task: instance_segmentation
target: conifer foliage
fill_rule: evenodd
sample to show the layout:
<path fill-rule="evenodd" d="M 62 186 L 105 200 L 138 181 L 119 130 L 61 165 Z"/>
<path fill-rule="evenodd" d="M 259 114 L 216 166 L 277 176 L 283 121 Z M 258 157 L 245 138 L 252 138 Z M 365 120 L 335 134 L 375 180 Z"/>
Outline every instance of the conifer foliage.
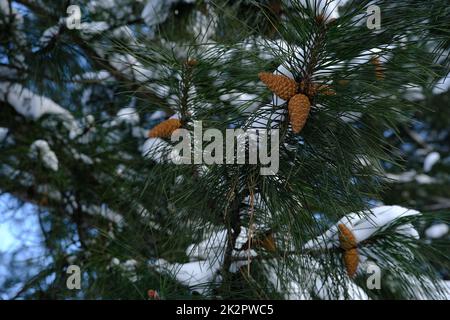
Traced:
<path fill-rule="evenodd" d="M 428 90 L 429 97 L 447 92 L 450 60 L 450 9 L 445 0 L 345 0 L 247 0 L 225 1 L 203 0 L 91 0 L 55 1 L 47 0 L 0 0 L 0 191 L 17 207 L 28 205 L 21 211 L 26 220 L 36 218 L 42 235 L 40 256 L 22 260 L 5 254 L 3 261 L 9 279 L 0 285 L 0 295 L 10 298 L 158 299 L 195 298 L 298 299 L 326 299 L 445 298 L 449 296 L 448 206 L 437 213 L 420 203 L 399 198 L 390 192 L 400 180 L 402 139 L 405 132 L 410 139 L 422 141 L 409 127 L 411 119 L 427 112 L 426 101 L 410 98 L 415 89 Z M 267 145 L 276 144 L 280 151 L 267 155 L 279 165 L 268 169 L 268 163 L 250 162 L 250 150 L 255 146 L 261 154 L 262 129 L 279 132 L 278 140 L 271 136 Z M 80 289 L 70 290 L 66 284 L 68 267 L 76 264 L 82 272 Z M 438 242 L 424 238 L 423 228 L 438 223 L 448 232 Z M 246 143 L 227 152 L 225 138 L 231 129 L 238 130 L 234 142 L 245 136 Z M 373 27 L 374 9 L 381 9 L 380 27 Z M 81 20 L 77 22 L 69 6 L 79 7 Z M 438 92 L 433 88 L 442 78 L 447 87 Z M 428 160 L 427 170 L 439 161 L 436 154 Z M 438 178 L 448 182 L 448 171 Z M 374 277 L 379 277 L 379 285 L 371 286 Z M 410 178 L 420 184 L 418 172 Z M 238 157 L 240 151 L 246 154 L 245 162 Z M 436 198 L 449 197 L 440 191 Z M 180 140 L 186 148 L 179 152 Z M 206 160 L 208 151 L 214 161 Z"/>

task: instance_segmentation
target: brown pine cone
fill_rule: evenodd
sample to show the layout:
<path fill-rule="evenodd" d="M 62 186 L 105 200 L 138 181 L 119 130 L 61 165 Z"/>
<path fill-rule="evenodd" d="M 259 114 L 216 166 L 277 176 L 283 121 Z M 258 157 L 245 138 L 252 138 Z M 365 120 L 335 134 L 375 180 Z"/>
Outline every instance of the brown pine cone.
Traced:
<path fill-rule="evenodd" d="M 349 250 L 357 247 L 357 243 L 356 239 L 351 231 L 343 224 L 339 224 L 338 227 L 340 232 L 339 233 L 339 239 L 341 248 L 345 250 Z"/>
<path fill-rule="evenodd" d="M 385 77 L 384 73 L 384 69 L 379 58 L 380 57 L 374 57 L 371 59 L 371 63 L 375 66 L 375 75 L 377 80 L 383 80 Z"/>
<path fill-rule="evenodd" d="M 274 238 L 272 233 L 268 233 L 270 234 L 265 235 L 263 239 L 261 241 L 261 246 L 265 249 L 270 252 L 276 252 L 276 246 Z"/>
<path fill-rule="evenodd" d="M 356 273 L 359 263 L 359 256 L 358 252 L 356 248 L 354 248 L 344 252 L 344 261 L 348 276 L 353 277 Z"/>
<path fill-rule="evenodd" d="M 287 101 L 294 96 L 297 92 L 298 88 L 298 84 L 292 79 L 286 76 L 282 75 L 278 75 L 266 72 L 262 72 L 258 74 L 261 81 L 276 95 L 282 99 Z"/>
<path fill-rule="evenodd" d="M 336 92 L 328 85 L 317 85 L 316 83 L 315 88 L 317 93 L 318 92 L 321 94 L 330 96 L 332 95 L 336 95 Z"/>
<path fill-rule="evenodd" d="M 315 96 L 317 92 L 315 86 L 310 83 L 305 81 L 301 81 L 300 84 L 300 92 L 301 92 L 311 98 Z"/>
<path fill-rule="evenodd" d="M 148 135 L 151 138 L 157 138 L 155 137 L 164 138 L 169 138 L 175 130 L 181 127 L 181 121 L 178 119 L 168 119 L 155 126 L 155 127 L 151 129 Z"/>
<path fill-rule="evenodd" d="M 329 86 L 325 84 L 311 84 L 313 83 L 308 84 L 304 82 L 300 82 L 300 88 L 301 92 L 302 92 L 310 98 L 311 98 L 318 94 L 319 93 L 325 95 L 334 95 L 336 94 L 334 90 Z"/>
<path fill-rule="evenodd" d="M 190 67 L 193 67 L 197 65 L 198 63 L 198 61 L 197 60 L 193 58 L 189 58 L 186 62 L 186 65 Z"/>
<path fill-rule="evenodd" d="M 309 114 L 311 105 L 309 99 L 306 95 L 298 94 L 291 98 L 288 105 L 289 115 L 290 122 L 294 133 L 299 133 L 303 128 L 305 124 Z"/>

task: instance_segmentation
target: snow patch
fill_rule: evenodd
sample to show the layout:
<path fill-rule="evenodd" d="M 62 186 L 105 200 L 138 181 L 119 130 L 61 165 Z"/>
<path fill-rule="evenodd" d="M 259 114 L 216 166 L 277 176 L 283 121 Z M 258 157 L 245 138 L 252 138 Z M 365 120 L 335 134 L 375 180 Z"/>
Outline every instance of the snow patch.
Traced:
<path fill-rule="evenodd" d="M 45 167 L 54 171 L 58 171 L 59 164 L 58 159 L 56 155 L 50 148 L 49 144 L 44 140 L 35 140 L 30 147 L 30 156 L 34 159 L 40 159 Z"/>
<path fill-rule="evenodd" d="M 385 175 L 386 179 L 390 182 L 403 183 L 416 182 L 419 184 L 432 184 L 437 182 L 437 180 L 436 179 L 425 174 L 418 174 L 415 170 L 412 170 L 398 174 L 393 174 L 389 173 Z"/>
<path fill-rule="evenodd" d="M 45 30 L 39 40 L 39 45 L 41 48 L 45 48 L 56 36 L 58 36 L 60 30 L 60 26 L 59 25 L 55 25 Z"/>
<path fill-rule="evenodd" d="M 11 84 L 3 81 L 0 85 L 0 99 L 10 104 L 17 112 L 25 117 L 33 120 L 37 120 L 45 114 L 53 114 L 62 116 L 69 120 L 73 120 L 72 116 L 69 112 L 47 97 L 37 95 L 28 89 L 19 84 Z"/>
<path fill-rule="evenodd" d="M 153 26 L 159 24 L 163 22 L 168 18 L 171 6 L 175 3 L 179 2 L 190 3 L 194 3 L 196 0 L 163 0 L 165 1 L 159 0 L 148 0 L 141 14 L 141 17 L 148 26 Z"/>
<path fill-rule="evenodd" d="M 340 274 L 331 276 L 327 268 L 322 261 L 317 260 L 311 256 L 305 255 L 300 255 L 294 259 L 296 260 L 291 262 L 298 266 L 299 272 L 295 272 L 288 271 L 288 278 L 293 279 L 286 283 L 280 280 L 278 275 L 280 271 L 283 272 L 283 266 L 277 261 L 268 261 L 265 265 L 265 270 L 268 276 L 268 279 L 279 293 L 283 295 L 286 300 L 311 300 L 313 295 L 325 300 L 342 300 L 346 299 L 357 300 L 368 300 L 369 298 L 362 288 L 358 286 L 345 274 Z"/>
<path fill-rule="evenodd" d="M 444 223 L 439 223 L 441 224 L 437 224 L 433 225 L 425 230 L 425 234 L 427 238 L 433 239 L 437 239 L 442 237 L 449 233 L 449 228 L 448 224 Z"/>
<path fill-rule="evenodd" d="M 450 88 L 450 74 L 447 75 L 447 76 L 440 79 L 434 87 L 432 91 L 434 95 L 435 94 L 441 94 L 447 92 Z"/>
<path fill-rule="evenodd" d="M 170 146 L 167 142 L 160 138 L 150 138 L 145 141 L 145 142 L 141 148 L 142 156 L 146 158 L 151 159 L 159 163 L 163 163 L 166 155 Z"/>
<path fill-rule="evenodd" d="M 4 142 L 3 141 L 6 137 L 9 131 L 9 129 L 8 128 L 0 127 L 0 142 Z"/>
<path fill-rule="evenodd" d="M 101 70 L 97 72 L 92 71 L 90 72 L 86 72 L 81 75 L 76 75 L 74 78 L 75 81 L 88 80 L 92 81 L 94 80 L 98 81 L 102 81 L 110 79 L 112 77 L 110 73 L 108 71 L 104 70 Z"/>
<path fill-rule="evenodd" d="M 440 159 L 441 158 L 439 153 L 437 152 L 430 152 L 426 157 L 424 161 L 423 168 L 425 172 L 427 172 L 431 171 L 433 167 Z"/>
<path fill-rule="evenodd" d="M 101 21 L 98 21 L 94 22 L 82 22 L 80 26 L 83 33 L 83 34 L 88 36 L 97 34 L 105 31 L 109 29 L 110 27 L 107 22 Z"/>
<path fill-rule="evenodd" d="M 321 249 L 339 247 L 338 233 L 339 235 L 338 226 L 340 224 L 344 224 L 354 235 L 357 242 L 358 243 L 368 239 L 374 234 L 379 231 L 386 228 L 400 218 L 411 216 L 420 215 L 418 211 L 404 208 L 400 206 L 380 206 L 370 210 L 349 214 L 340 219 L 336 224 L 323 234 L 316 238 L 308 241 L 304 246 L 304 249 Z M 398 227 L 396 231 L 400 234 L 418 239 L 418 233 L 411 224 L 405 224 Z"/>
<path fill-rule="evenodd" d="M 150 120 L 157 120 L 165 118 L 167 115 L 168 114 L 164 111 L 162 110 L 158 110 L 154 112 L 150 115 L 149 121 Z"/>
<path fill-rule="evenodd" d="M 127 107 L 119 110 L 117 114 L 117 123 L 121 124 L 122 123 L 128 124 L 131 125 L 136 125 L 139 123 L 140 119 L 139 115 L 136 110 L 136 109 L 131 107 Z"/>
<path fill-rule="evenodd" d="M 216 285 L 220 283 L 221 279 L 219 272 L 222 266 L 226 246 L 227 234 L 227 230 L 221 230 L 216 232 L 208 233 L 202 242 L 197 244 L 193 244 L 187 248 L 186 254 L 192 261 L 184 264 L 178 263 L 170 263 L 161 259 L 154 262 L 150 262 L 150 265 L 154 267 L 158 270 L 172 274 L 178 281 L 189 287 L 194 291 L 207 295 L 212 287 L 208 284 Z M 253 257 L 257 254 L 252 250 L 247 250 L 239 251 L 233 250 L 233 257 L 243 259 L 238 261 L 233 262 L 230 267 L 230 272 L 237 272 L 240 268 L 248 263 L 247 257 Z M 248 229 L 242 228 L 236 242 L 236 248 L 241 247 L 247 240 Z"/>
<path fill-rule="evenodd" d="M 135 79 L 140 82 L 145 82 L 154 77 L 153 71 L 146 69 L 135 57 L 130 54 L 113 54 L 109 60 L 111 65 L 133 79 Z"/>

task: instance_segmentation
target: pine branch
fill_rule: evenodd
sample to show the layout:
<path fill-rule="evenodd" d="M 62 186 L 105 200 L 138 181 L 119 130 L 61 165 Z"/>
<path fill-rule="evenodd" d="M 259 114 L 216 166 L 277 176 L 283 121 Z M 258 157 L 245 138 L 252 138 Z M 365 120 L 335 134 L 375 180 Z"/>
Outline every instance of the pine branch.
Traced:
<path fill-rule="evenodd" d="M 144 99 L 157 104 L 170 113 L 171 109 L 167 105 L 166 101 L 160 98 L 141 84 L 137 83 L 115 68 L 106 60 L 98 55 L 94 49 L 83 39 L 79 35 L 77 32 L 69 32 L 67 33 L 74 44 L 80 48 L 93 64 L 96 68 L 101 70 L 103 69 L 109 72 L 118 80 L 123 83 L 124 87 Z M 29 8 L 34 12 L 44 17 L 48 17 L 55 21 L 55 23 L 60 20 L 58 16 L 46 10 L 33 1 L 25 0 L 17 0 L 17 2 Z M 133 23 L 138 23 L 141 19 L 132 20 Z M 64 28 L 61 28 L 61 32 L 68 31 Z"/>

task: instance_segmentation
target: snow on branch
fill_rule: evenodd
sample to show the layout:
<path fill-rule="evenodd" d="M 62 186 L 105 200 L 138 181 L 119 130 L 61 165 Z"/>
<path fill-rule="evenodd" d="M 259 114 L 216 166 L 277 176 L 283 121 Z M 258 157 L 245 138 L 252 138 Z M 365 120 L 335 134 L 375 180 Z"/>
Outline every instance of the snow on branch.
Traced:
<path fill-rule="evenodd" d="M 373 209 L 361 212 L 348 214 L 336 223 L 336 224 L 323 234 L 309 241 L 304 245 L 304 249 L 317 249 L 334 248 L 339 247 L 339 241 L 338 237 L 339 233 L 338 224 L 344 224 L 354 235 L 357 243 L 359 243 L 366 240 L 379 231 L 386 228 L 391 225 L 399 219 L 404 217 L 420 215 L 418 211 L 404 208 L 400 206 L 381 206 Z M 397 228 L 397 232 L 406 236 L 410 236 L 417 239 L 419 238 L 419 233 L 409 224 L 405 224 Z"/>
<path fill-rule="evenodd" d="M 37 120 L 45 114 L 52 114 L 61 116 L 68 120 L 73 120 L 73 117 L 70 112 L 60 106 L 52 100 L 46 97 L 35 94 L 30 90 L 17 83 L 12 84 L 7 82 L 2 82 L 0 85 L 0 100 L 4 101 L 10 104 L 17 112 L 25 117 L 33 120 Z"/>
<path fill-rule="evenodd" d="M 299 271 L 295 273 L 290 270 L 288 272 L 289 281 L 282 281 L 286 276 L 280 276 L 281 270 L 285 269 L 281 263 L 276 261 L 268 261 L 263 265 L 268 276 L 268 279 L 274 287 L 276 291 L 283 295 L 286 300 L 310 300 L 315 296 L 325 300 L 332 299 L 345 300 L 343 299 L 362 300 L 368 300 L 369 298 L 362 288 L 357 285 L 345 274 L 340 274 L 332 275 L 327 271 L 324 263 L 308 255 L 300 255 L 295 258 L 295 264 L 299 266 Z"/>
<path fill-rule="evenodd" d="M 59 163 L 58 159 L 55 153 L 51 149 L 47 141 L 43 140 L 35 140 L 30 147 L 30 156 L 34 159 L 40 159 L 45 167 L 54 171 L 58 171 Z"/>
<path fill-rule="evenodd" d="M 163 1 L 159 0 L 148 0 L 142 12 L 141 17 L 145 22 L 149 26 L 153 26 L 159 24 L 163 22 L 168 18 L 171 5 L 178 2 L 193 3 L 196 1 L 194 0 L 167 0 Z"/>
<path fill-rule="evenodd" d="M 222 267 L 227 239 L 227 230 L 222 230 L 210 234 L 201 242 L 197 244 L 193 244 L 187 248 L 186 253 L 192 262 L 182 264 L 180 263 L 170 263 L 162 259 L 160 259 L 155 262 L 150 262 L 150 266 L 154 267 L 159 271 L 165 272 L 173 275 L 181 283 L 202 294 L 208 294 L 210 287 L 204 285 L 210 283 L 219 284 L 221 280 L 220 271 Z M 242 258 L 242 260 L 237 260 L 231 264 L 229 272 L 237 272 L 239 268 L 247 264 L 250 260 L 250 257 L 256 256 L 256 252 L 252 250 L 243 250 L 239 251 L 235 249 L 232 255 L 237 258 Z M 241 226 L 241 231 L 236 241 L 236 247 L 241 247 L 247 240 L 248 230 Z M 245 259 L 247 256 L 249 259 Z"/>

